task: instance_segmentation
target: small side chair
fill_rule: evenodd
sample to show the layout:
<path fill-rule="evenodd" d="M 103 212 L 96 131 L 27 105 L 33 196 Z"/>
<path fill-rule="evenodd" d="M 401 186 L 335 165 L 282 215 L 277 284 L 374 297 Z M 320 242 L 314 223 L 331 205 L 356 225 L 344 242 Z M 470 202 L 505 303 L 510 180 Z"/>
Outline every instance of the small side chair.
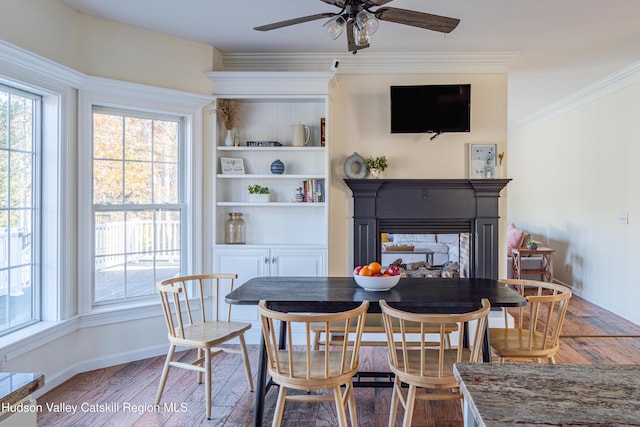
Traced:
<path fill-rule="evenodd" d="M 501 363 L 507 360 L 514 361 L 529 361 L 555 363 L 555 356 L 559 348 L 559 341 L 560 335 L 572 293 L 570 288 L 558 284 L 533 280 L 515 279 L 500 279 L 504 284 L 514 288 L 529 301 L 526 306 L 518 308 L 514 319 L 514 328 L 489 328 L 489 342 L 493 352 Z"/>
<path fill-rule="evenodd" d="M 253 392 L 253 384 L 248 355 L 245 344 L 244 333 L 251 328 L 251 323 L 231 322 L 231 307 L 227 304 L 227 313 L 225 321 L 219 319 L 218 303 L 220 295 L 221 281 L 228 284 L 228 292 L 232 291 L 237 274 L 201 274 L 196 275 L 177 277 L 165 280 L 157 284 L 168 332 L 168 338 L 170 345 L 159 384 L 155 404 L 159 404 L 170 368 L 175 367 L 197 372 L 197 382 L 202 384 L 202 374 L 205 378 L 206 418 L 211 419 L 211 357 L 223 353 L 241 353 L 249 388 Z M 171 360 L 177 346 L 197 349 L 197 359 L 189 363 Z M 212 308 L 205 305 L 205 283 L 212 283 Z M 219 346 L 237 337 L 240 343 L 240 349 Z M 213 320 L 206 320 L 207 307 L 213 311 Z M 189 299 L 197 296 L 197 303 L 192 307 Z"/>
<path fill-rule="evenodd" d="M 438 400 L 463 399 L 458 383 L 453 374 L 453 364 L 462 362 L 473 363 L 480 362 L 482 355 L 482 348 L 491 305 L 487 299 L 482 299 L 481 308 L 474 311 L 458 314 L 426 314 L 409 312 L 391 307 L 385 300 L 378 301 L 382 312 L 388 344 L 390 369 L 395 375 L 388 426 L 394 427 L 399 401 L 405 409 L 402 427 L 411 427 L 415 400 Z M 450 346 L 446 345 L 448 334 L 452 324 L 457 324 L 458 337 Z M 428 389 L 429 392 L 417 393 L 419 389 Z M 468 344 L 463 340 L 468 335 Z M 403 383 L 408 385 L 408 389 L 403 387 Z"/>
<path fill-rule="evenodd" d="M 352 378 L 358 370 L 360 343 L 369 302 L 364 300 L 359 307 L 352 310 L 334 313 L 318 313 L 304 314 L 279 312 L 269 309 L 266 301 L 260 301 L 258 308 L 261 320 L 268 362 L 268 370 L 274 382 L 280 386 L 273 422 L 274 427 L 281 425 L 286 401 L 335 401 L 339 427 L 347 427 L 346 405 L 349 409 L 350 419 L 352 427 L 358 426 Z M 320 350 L 314 349 L 313 326 L 323 325 L 325 334 L 337 328 L 337 324 L 341 325 L 342 340 L 338 340 Z M 285 347 L 280 349 L 278 323 L 285 329 Z M 333 390 L 332 395 L 312 393 L 313 390 Z M 288 394 L 289 389 L 299 390 L 305 392 L 300 394 Z M 344 393 L 340 390 L 344 385 Z"/>

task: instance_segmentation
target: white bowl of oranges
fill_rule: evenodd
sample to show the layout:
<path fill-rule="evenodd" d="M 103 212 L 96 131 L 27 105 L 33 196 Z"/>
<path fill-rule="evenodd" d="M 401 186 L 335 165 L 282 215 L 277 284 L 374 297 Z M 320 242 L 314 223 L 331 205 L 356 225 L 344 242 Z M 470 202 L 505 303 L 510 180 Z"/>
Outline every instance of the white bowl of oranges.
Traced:
<path fill-rule="evenodd" d="M 372 262 L 365 266 L 359 266 L 355 268 L 353 273 L 354 279 L 359 286 L 369 291 L 386 291 L 396 286 L 400 279 L 400 269 L 398 266 L 392 265 L 384 269 L 381 264 L 377 262 Z"/>

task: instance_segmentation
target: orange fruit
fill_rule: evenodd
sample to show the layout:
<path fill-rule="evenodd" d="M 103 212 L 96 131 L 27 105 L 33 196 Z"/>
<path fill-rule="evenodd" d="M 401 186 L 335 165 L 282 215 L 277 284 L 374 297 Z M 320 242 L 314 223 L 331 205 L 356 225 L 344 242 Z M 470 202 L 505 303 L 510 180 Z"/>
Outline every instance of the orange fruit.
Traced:
<path fill-rule="evenodd" d="M 372 272 L 369 268 L 368 266 L 363 266 L 360 271 L 359 274 L 361 276 L 372 276 L 373 273 Z"/>
<path fill-rule="evenodd" d="M 380 263 L 373 261 L 375 262 L 371 262 L 368 266 L 369 270 L 374 274 L 380 273 L 382 269 L 382 267 Z"/>

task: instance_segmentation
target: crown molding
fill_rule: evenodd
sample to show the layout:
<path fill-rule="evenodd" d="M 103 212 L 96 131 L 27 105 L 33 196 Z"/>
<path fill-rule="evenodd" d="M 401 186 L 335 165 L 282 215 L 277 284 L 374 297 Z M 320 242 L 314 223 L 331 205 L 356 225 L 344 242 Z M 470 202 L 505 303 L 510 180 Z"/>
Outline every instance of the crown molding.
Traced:
<path fill-rule="evenodd" d="M 333 72 L 301 71 L 213 71 L 204 74 L 212 80 L 212 92 L 218 96 L 223 95 L 255 94 L 268 95 L 289 94 L 312 95 L 324 95 L 328 94 L 330 84 L 335 83 Z"/>
<path fill-rule="evenodd" d="M 127 97 L 131 97 L 134 93 L 137 100 L 144 101 L 149 104 L 147 108 L 153 108 L 158 105 L 164 105 L 173 109 L 186 110 L 194 110 L 202 108 L 214 100 L 213 96 L 154 86 L 93 76 L 87 76 L 83 84 L 79 89 L 89 92 L 100 92 L 106 94 L 115 99 Z"/>
<path fill-rule="evenodd" d="M 339 61 L 338 74 L 426 74 L 455 73 L 459 74 L 492 73 L 507 73 L 510 65 L 517 56 L 518 52 L 449 52 L 435 53 L 431 52 L 401 53 L 376 53 L 362 52 L 355 55 L 348 53 L 337 54 L 311 53 L 307 54 L 295 53 L 286 54 L 264 53 L 233 53 L 223 54 L 223 59 L 225 71 L 329 71 L 335 59 Z"/>
<path fill-rule="evenodd" d="M 588 86 L 582 90 L 544 109 L 539 112 L 529 116 L 510 125 L 510 129 L 517 129 L 532 126 L 551 119 L 576 109 L 580 107 L 595 101 L 612 93 L 636 83 L 640 82 L 640 61 L 638 61 Z"/>
<path fill-rule="evenodd" d="M 2 40 L 0 40 L 0 72 L 5 75 L 12 78 L 16 82 L 30 82 L 29 84 L 35 84 L 44 88 L 59 87 L 77 87 L 85 81 L 86 76 L 79 72 Z"/>

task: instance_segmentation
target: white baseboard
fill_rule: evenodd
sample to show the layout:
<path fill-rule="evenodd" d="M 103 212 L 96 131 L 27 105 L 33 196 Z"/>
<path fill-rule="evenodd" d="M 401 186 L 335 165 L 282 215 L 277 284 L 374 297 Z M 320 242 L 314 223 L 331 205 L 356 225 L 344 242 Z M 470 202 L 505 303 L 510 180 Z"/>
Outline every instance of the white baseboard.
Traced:
<path fill-rule="evenodd" d="M 76 375 L 93 370 L 99 369 L 124 363 L 127 363 L 148 358 L 166 355 L 169 345 L 165 345 L 152 347 L 131 352 L 108 355 L 104 357 L 82 361 L 68 367 L 64 370 L 52 375 L 48 373 L 46 376 L 45 385 L 40 389 L 33 393 L 33 397 L 37 398 L 58 386 Z"/>

